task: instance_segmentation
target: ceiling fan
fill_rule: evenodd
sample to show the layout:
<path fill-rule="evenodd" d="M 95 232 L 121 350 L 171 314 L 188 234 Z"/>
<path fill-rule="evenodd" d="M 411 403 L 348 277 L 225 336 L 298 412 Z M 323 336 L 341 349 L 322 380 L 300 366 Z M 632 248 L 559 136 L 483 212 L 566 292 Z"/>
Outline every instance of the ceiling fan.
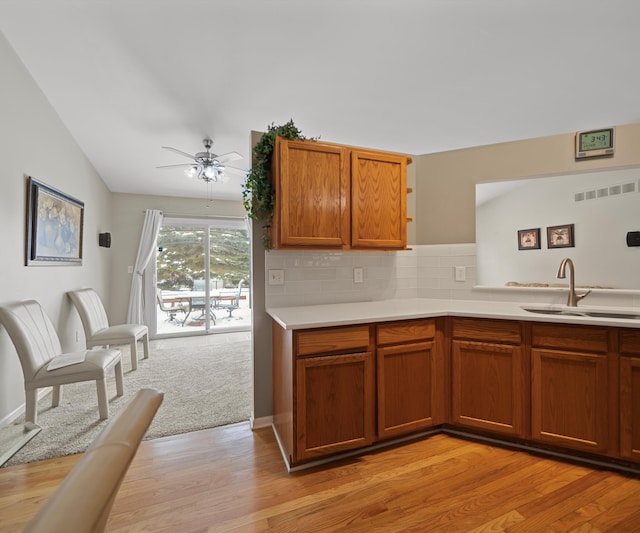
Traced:
<path fill-rule="evenodd" d="M 162 148 L 187 157 L 194 161 L 189 163 L 159 166 L 158 168 L 187 167 L 185 173 L 188 177 L 200 179 L 208 183 L 213 182 L 226 181 L 226 171 L 236 172 L 246 174 L 246 170 L 238 167 L 228 166 L 227 162 L 238 160 L 244 158 L 237 152 L 231 152 L 220 155 L 210 152 L 214 142 L 209 138 L 204 138 L 203 143 L 205 148 L 205 152 L 199 152 L 194 155 L 188 153 L 168 146 L 162 146 Z"/>

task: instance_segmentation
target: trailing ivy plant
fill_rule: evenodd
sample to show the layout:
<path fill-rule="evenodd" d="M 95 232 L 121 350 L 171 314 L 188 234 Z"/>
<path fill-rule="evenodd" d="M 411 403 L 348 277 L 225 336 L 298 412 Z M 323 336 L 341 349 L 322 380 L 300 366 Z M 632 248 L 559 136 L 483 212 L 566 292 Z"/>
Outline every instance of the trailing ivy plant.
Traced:
<path fill-rule="evenodd" d="M 280 136 L 290 140 L 306 140 L 291 118 L 286 124 L 278 126 L 272 123 L 253 149 L 253 165 L 246 177 L 243 187 L 243 204 L 248 214 L 249 218 L 262 222 L 263 231 L 263 241 L 266 249 L 270 249 L 270 230 L 275 202 L 275 192 L 271 177 L 271 165 L 273 152 L 275 145 L 276 137 Z"/>

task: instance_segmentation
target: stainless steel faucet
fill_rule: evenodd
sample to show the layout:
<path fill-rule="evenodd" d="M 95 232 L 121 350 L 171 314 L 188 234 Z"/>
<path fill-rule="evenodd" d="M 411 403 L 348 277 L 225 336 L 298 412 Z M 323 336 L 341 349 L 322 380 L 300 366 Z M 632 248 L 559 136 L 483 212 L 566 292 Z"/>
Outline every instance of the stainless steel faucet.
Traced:
<path fill-rule="evenodd" d="M 577 307 L 577 302 L 586 297 L 592 290 L 588 290 L 585 294 L 577 295 L 575 291 L 575 279 L 574 264 L 570 258 L 564 258 L 561 263 L 557 274 L 557 278 L 563 279 L 566 277 L 565 270 L 567 265 L 569 266 L 570 276 L 569 287 L 569 291 L 567 303 L 567 306 L 572 307 Z"/>

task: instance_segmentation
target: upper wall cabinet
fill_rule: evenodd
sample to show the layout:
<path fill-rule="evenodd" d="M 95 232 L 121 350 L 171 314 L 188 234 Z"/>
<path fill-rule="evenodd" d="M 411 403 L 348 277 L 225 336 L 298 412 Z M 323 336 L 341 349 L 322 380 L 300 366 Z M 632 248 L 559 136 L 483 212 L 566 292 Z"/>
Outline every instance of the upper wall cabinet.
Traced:
<path fill-rule="evenodd" d="M 273 160 L 273 175 L 276 198 L 272 230 L 272 246 L 277 249 L 294 249 L 317 248 L 342 250 L 355 249 L 406 249 L 407 201 L 406 171 L 411 159 L 406 156 L 314 141 L 291 141 L 277 137 Z"/>

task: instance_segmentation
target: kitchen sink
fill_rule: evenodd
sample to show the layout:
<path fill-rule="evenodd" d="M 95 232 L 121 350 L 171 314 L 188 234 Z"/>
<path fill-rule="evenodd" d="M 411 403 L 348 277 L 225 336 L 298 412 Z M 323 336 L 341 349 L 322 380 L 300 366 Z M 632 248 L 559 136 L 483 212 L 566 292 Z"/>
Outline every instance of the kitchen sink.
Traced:
<path fill-rule="evenodd" d="M 640 310 L 636 309 L 600 309 L 584 307 L 585 308 L 575 308 L 564 306 L 547 306 L 545 307 L 525 306 L 520 307 L 525 311 L 538 314 L 543 314 L 561 316 L 582 316 L 598 318 L 602 318 L 640 320 Z"/>

